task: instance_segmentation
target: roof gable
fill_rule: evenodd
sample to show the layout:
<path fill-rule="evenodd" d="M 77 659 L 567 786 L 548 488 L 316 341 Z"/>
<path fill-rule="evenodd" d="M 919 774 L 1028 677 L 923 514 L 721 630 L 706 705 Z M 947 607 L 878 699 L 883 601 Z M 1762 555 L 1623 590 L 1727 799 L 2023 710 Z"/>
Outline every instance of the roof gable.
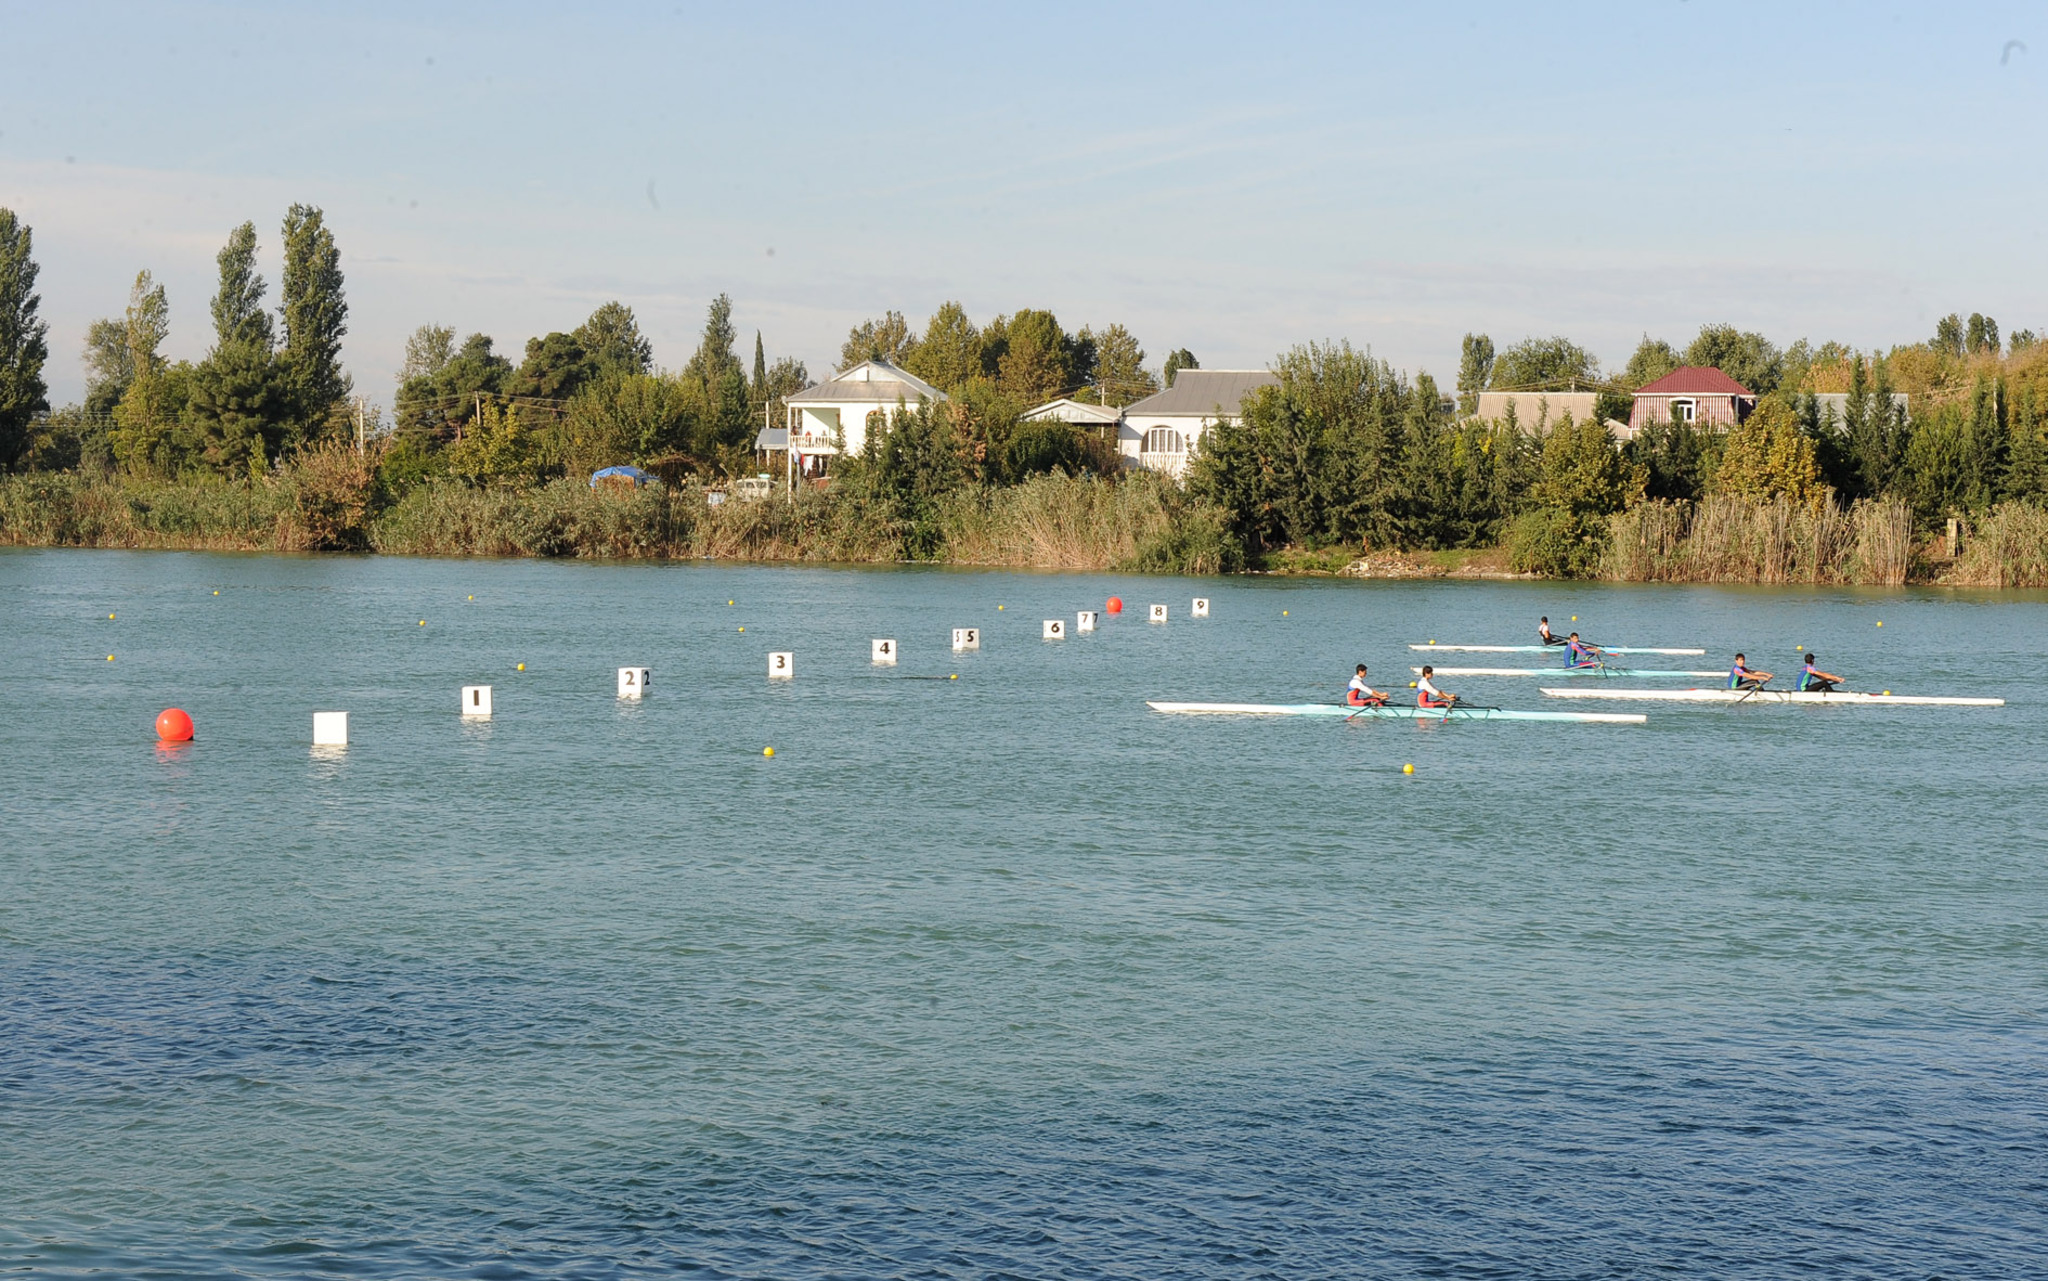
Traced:
<path fill-rule="evenodd" d="M 948 400 L 946 394 L 934 386 L 886 361 L 873 359 L 862 361 L 785 398 L 785 403 L 796 404 L 819 402 L 892 402 L 898 399 L 913 403 L 921 398 L 936 402 Z"/>
<path fill-rule="evenodd" d="M 1069 398 L 1060 398 L 1032 408 L 1021 415 L 1020 421 L 1061 421 L 1070 423 L 1113 424 L 1121 421 L 1122 411 L 1118 408 L 1082 402 Z"/>
<path fill-rule="evenodd" d="M 1756 394 L 1718 368 L 1686 366 L 1674 370 L 1662 377 L 1638 389 L 1635 395 L 1727 395 L 1754 399 Z"/>

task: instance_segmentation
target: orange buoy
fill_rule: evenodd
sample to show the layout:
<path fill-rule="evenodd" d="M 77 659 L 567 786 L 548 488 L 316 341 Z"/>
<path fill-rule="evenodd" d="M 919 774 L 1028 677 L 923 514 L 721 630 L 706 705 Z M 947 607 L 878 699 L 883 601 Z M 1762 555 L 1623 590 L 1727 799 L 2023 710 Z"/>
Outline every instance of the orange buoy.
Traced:
<path fill-rule="evenodd" d="M 194 737 L 194 725 L 190 716 L 183 709 L 169 708 L 160 713 L 155 724 L 157 735 L 162 742 L 190 742 Z"/>
<path fill-rule="evenodd" d="M 1120 597 L 1112 596 L 1106 601 L 1105 610 L 1111 614 L 1118 614 L 1122 612 L 1123 607 L 1123 603 Z"/>

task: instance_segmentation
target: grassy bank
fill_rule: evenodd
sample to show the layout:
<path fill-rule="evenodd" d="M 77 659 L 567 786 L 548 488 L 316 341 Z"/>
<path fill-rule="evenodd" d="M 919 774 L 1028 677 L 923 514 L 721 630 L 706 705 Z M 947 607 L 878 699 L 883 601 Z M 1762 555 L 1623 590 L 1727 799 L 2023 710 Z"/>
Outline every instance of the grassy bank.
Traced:
<path fill-rule="evenodd" d="M 1411 552 L 1281 548 L 1250 561 L 1217 510 L 1148 472 L 1109 480 L 1049 473 L 1006 488 L 963 488 L 937 498 L 929 519 L 937 537 L 922 537 L 886 500 L 856 487 L 801 491 L 796 498 L 711 506 L 696 485 L 597 490 L 575 480 L 518 488 L 435 480 L 396 496 L 384 493 L 371 461 L 339 448 L 310 452 L 259 480 L 155 479 L 63 472 L 0 476 L 0 543 L 16 545 L 260 551 L 346 550 L 406 555 L 717 559 L 862 563 L 902 562 L 914 545 L 938 562 L 996 567 L 1177 573 L 1261 572 L 1375 577 L 1497 577 L 1509 569 L 1500 549 Z M 1918 581 L 1993 588 L 2048 587 L 2048 509 L 2026 502 L 2002 503 L 1967 528 L 1962 555 L 1950 559 L 1916 530 L 1907 505 L 1882 499 L 1841 506 L 1720 498 L 1696 503 L 1649 501 L 1609 518 L 1597 576 L 1616 581 L 1897 585 Z"/>
<path fill-rule="evenodd" d="M 347 550 L 410 555 L 718 559 L 888 563 L 905 560 L 908 531 L 888 505 L 855 489 L 802 490 L 796 498 L 710 506 L 700 487 L 597 488 L 568 479 L 526 489 L 434 480 L 394 497 L 380 492 L 374 467 L 345 449 L 311 452 L 259 481 L 241 482 L 203 477 L 166 480 L 45 473 L 0 477 L 0 542 L 14 545 L 216 550 Z M 938 561 L 1000 567 L 1210 573 L 1240 568 L 1242 562 L 1219 520 L 1149 473 L 1108 481 L 1046 473 L 1009 488 L 950 492 L 937 505 Z"/>

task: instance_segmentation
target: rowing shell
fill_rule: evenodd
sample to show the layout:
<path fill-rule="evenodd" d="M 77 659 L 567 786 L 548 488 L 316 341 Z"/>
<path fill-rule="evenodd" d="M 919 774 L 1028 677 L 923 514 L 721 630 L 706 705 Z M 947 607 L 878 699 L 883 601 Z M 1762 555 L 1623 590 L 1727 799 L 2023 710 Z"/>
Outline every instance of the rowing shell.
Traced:
<path fill-rule="evenodd" d="M 1726 703 L 1760 702 L 1777 703 L 1819 703 L 1845 705 L 1882 705 L 2004 706 L 2005 700 L 1998 698 L 1923 696 L 1902 696 L 1845 691 L 1809 692 L 1767 690 L 1747 691 L 1724 689 L 1648 690 L 1622 690 L 1599 688 L 1546 688 L 1540 690 L 1546 696 L 1563 697 Z"/>
<path fill-rule="evenodd" d="M 1314 716 L 1430 720 L 1513 720 L 1621 724 L 1643 724 L 1648 718 L 1641 714 L 1549 712 L 1470 707 L 1456 707 L 1449 709 L 1426 709 L 1418 707 L 1375 707 L 1355 708 L 1339 704 L 1308 704 L 1272 705 L 1237 703 L 1199 703 L 1148 701 L 1147 706 L 1161 713 L 1290 716 Z"/>
<path fill-rule="evenodd" d="M 1724 672 L 1714 671 L 1645 670 L 1595 667 L 1584 668 L 1545 668 L 1541 669 L 1438 667 L 1434 668 L 1434 675 L 1452 677 L 1502 677 L 1543 676 L 1626 678 L 1673 678 L 1694 679 L 1724 676 Z M 1421 674 L 1422 667 L 1411 667 L 1411 672 Z"/>
<path fill-rule="evenodd" d="M 1451 651 L 1497 653 L 1554 653 L 1563 651 L 1564 645 L 1519 645 L 1501 646 L 1432 644 L 1409 644 L 1410 650 L 1429 651 Z M 1600 651 L 1609 654 L 1701 655 L 1706 651 L 1701 648 L 1656 648 L 1603 646 L 1599 647 Z"/>

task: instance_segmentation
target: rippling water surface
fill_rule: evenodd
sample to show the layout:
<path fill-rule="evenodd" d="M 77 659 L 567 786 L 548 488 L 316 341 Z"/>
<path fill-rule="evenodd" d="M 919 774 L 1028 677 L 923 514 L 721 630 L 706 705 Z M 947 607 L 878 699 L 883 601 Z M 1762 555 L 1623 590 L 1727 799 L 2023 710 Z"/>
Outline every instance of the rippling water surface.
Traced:
<path fill-rule="evenodd" d="M 983 573 L 17 552 L 0 554 L 0 821 L 0 1268 L 58 1275 L 1185 1277 L 2039 1276 L 2048 1229 L 2048 727 L 2042 598 L 1672 588 L 1157 579 Z M 1703 645 L 1788 672 L 1801 645 L 1870 688 L 2004 694 L 2002 710 L 1650 706 L 1647 727 L 1193 719 L 1151 714 L 1143 699 L 1333 699 L 1357 660 L 1405 683 L 1409 641 L 1520 642 L 1541 612 L 1614 643 Z M 1039 626 L 1114 594 L 1173 612 L 1049 644 Z M 149 725 L 170 704 L 194 714 L 199 742 L 161 750 Z M 1480 701 L 1536 707 L 1538 681 L 1464 680 Z M 351 712 L 345 752 L 309 748 L 312 711 Z M 461 722 L 457 687 L 493 684 L 496 719 Z M 649 700 L 614 699 L 616 667 L 653 667 Z M 902 667 L 870 667 L 869 638 L 900 639 Z M 981 653 L 948 653 L 952 627 L 983 628 Z M 795 653 L 796 681 L 765 679 L 768 651 Z"/>

